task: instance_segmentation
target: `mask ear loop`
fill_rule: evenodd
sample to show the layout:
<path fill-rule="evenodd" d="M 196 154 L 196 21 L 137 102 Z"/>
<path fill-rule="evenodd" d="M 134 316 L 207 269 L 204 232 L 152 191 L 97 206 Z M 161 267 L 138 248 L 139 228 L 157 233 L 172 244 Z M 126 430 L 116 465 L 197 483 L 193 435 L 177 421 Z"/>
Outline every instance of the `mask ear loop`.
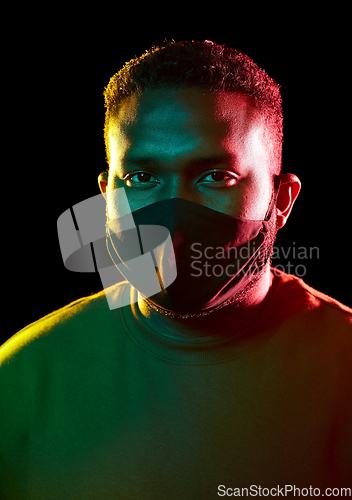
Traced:
<path fill-rule="evenodd" d="M 275 175 L 274 178 L 274 186 L 271 198 L 269 205 L 264 221 L 267 222 L 270 220 L 277 198 L 279 189 L 281 184 L 281 175 Z"/>

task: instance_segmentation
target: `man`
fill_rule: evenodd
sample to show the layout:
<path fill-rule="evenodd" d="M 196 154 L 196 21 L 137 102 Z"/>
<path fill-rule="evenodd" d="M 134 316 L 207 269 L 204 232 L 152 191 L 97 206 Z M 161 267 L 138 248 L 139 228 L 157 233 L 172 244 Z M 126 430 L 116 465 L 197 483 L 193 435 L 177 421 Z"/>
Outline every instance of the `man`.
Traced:
<path fill-rule="evenodd" d="M 352 459 L 351 309 L 306 285 L 302 280 L 270 268 L 270 256 L 277 231 L 286 223 L 300 190 L 300 181 L 294 174 L 281 174 L 282 115 L 279 86 L 242 53 L 208 41 L 166 43 L 127 63 L 105 88 L 106 112 L 105 137 L 109 170 L 99 177 L 99 186 L 106 200 L 108 248 L 112 259 L 128 280 L 106 291 L 116 306 L 109 308 L 104 291 L 78 300 L 28 326 L 3 345 L 1 352 L 1 391 L 0 482 L 3 498 L 74 499 L 212 499 L 221 496 L 257 496 L 340 495 L 341 489 L 351 487 Z M 165 227 L 173 245 L 160 245 L 153 258 L 160 290 L 149 297 L 139 286 L 129 266 L 125 232 L 118 223 L 127 214 L 118 197 L 124 192 L 143 245 L 143 227 Z"/>

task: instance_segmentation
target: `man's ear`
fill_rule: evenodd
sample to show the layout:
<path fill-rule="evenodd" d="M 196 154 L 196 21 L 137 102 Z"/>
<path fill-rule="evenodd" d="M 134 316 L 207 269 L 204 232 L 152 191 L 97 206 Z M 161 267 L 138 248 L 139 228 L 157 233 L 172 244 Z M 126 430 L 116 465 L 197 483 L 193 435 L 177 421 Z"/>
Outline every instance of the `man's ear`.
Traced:
<path fill-rule="evenodd" d="M 277 229 L 282 228 L 285 224 L 291 212 L 294 203 L 300 191 L 301 187 L 301 183 L 299 179 L 296 175 L 287 173 L 289 174 L 282 174 L 280 188 L 278 193 L 276 205 L 277 211 Z"/>
<path fill-rule="evenodd" d="M 104 172 L 100 174 L 98 178 L 98 182 L 100 190 L 106 200 L 107 200 L 107 196 L 106 192 L 108 181 L 108 177 L 109 173 L 108 172 Z"/>

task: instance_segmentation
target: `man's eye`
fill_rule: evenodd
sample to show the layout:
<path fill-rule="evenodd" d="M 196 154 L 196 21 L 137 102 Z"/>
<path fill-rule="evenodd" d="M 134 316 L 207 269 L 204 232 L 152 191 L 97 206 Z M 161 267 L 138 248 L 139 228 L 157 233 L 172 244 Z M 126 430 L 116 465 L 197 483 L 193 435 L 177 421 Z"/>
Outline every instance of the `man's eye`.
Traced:
<path fill-rule="evenodd" d="M 141 172 L 136 172 L 128 174 L 123 177 L 123 179 L 125 183 L 128 187 L 150 187 L 160 182 L 151 174 L 147 172 L 139 171 Z"/>
<path fill-rule="evenodd" d="M 199 182 L 209 184 L 209 185 L 213 184 L 213 187 L 230 187 L 234 185 L 237 181 L 235 174 L 230 174 L 229 172 L 222 170 L 216 170 L 209 173 L 202 177 Z"/>

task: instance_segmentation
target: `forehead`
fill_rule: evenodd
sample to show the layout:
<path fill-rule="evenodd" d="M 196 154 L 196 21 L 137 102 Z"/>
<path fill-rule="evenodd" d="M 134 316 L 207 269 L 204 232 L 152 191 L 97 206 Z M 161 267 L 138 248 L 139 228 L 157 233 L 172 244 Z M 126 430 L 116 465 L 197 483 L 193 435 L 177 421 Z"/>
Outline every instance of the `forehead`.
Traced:
<path fill-rule="evenodd" d="M 110 123 L 109 130 L 109 138 L 112 151 L 115 155 L 119 151 L 122 155 L 133 148 L 134 152 L 170 155 L 183 155 L 201 148 L 204 154 L 206 149 L 229 148 L 243 149 L 248 146 L 255 130 L 257 135 L 259 123 L 253 105 L 247 97 L 239 94 L 227 92 L 220 92 L 212 93 L 206 90 L 194 88 L 168 89 L 148 90 L 140 94 L 126 98 L 120 105 Z"/>
<path fill-rule="evenodd" d="M 230 131 L 239 135 L 247 133 L 254 121 L 253 106 L 248 98 L 239 94 L 227 92 L 221 92 L 211 93 L 203 89 L 191 88 L 184 89 L 170 89 L 148 90 L 140 94 L 129 97 L 122 102 L 111 121 L 109 130 L 112 137 L 117 134 L 124 134 L 128 137 L 139 133 L 144 128 L 152 127 L 154 131 L 175 131 L 181 128 L 185 131 L 196 131 L 209 132 L 222 135 Z"/>
<path fill-rule="evenodd" d="M 216 117 L 219 119 L 232 119 L 235 114 L 237 118 L 245 118 L 252 106 L 249 98 L 241 94 L 232 92 L 211 92 L 205 89 L 194 87 L 187 88 L 165 89 L 148 89 L 142 93 L 133 95 L 123 100 L 118 109 L 118 116 L 120 120 L 129 122 L 133 118 L 147 114 L 151 116 L 162 109 L 166 115 L 169 113 L 183 114 L 192 112 L 207 118 Z"/>

